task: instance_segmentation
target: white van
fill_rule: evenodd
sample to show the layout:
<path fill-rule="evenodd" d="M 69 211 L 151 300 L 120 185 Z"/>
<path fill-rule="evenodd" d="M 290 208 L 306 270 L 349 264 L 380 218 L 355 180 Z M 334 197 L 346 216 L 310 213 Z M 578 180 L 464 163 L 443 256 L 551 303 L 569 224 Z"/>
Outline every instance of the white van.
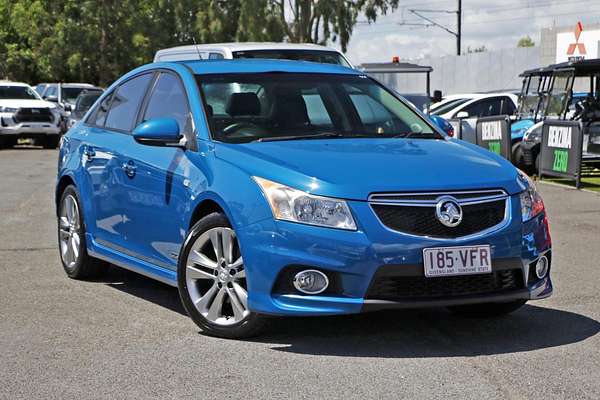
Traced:
<path fill-rule="evenodd" d="M 157 51 L 154 58 L 154 62 L 169 61 L 224 59 L 254 58 L 273 59 L 284 59 L 299 60 L 342 65 L 349 67 L 353 66 L 345 57 L 342 53 L 335 49 L 323 46 L 312 44 L 278 43 L 265 43 L 267 42 L 253 43 L 248 42 L 246 43 L 226 43 L 191 45 L 182 46 L 164 49 Z"/>

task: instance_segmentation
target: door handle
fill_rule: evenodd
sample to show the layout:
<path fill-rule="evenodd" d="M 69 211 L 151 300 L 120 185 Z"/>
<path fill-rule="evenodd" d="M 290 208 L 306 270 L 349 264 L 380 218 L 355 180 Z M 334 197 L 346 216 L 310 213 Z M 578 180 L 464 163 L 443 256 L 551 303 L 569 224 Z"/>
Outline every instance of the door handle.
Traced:
<path fill-rule="evenodd" d="M 129 178 L 133 178 L 135 176 L 137 168 L 132 160 L 131 160 L 122 165 L 122 170 L 123 169 L 125 173 Z"/>
<path fill-rule="evenodd" d="M 93 148 L 91 147 L 85 147 L 83 151 L 84 156 L 86 157 L 88 161 L 90 161 L 94 158 L 96 154 Z"/>

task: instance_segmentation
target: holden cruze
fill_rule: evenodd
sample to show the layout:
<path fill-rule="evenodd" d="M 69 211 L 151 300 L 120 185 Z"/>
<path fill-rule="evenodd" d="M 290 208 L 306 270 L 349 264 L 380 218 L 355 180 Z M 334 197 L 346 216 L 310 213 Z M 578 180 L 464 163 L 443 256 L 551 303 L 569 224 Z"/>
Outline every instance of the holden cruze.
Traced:
<path fill-rule="evenodd" d="M 360 72 L 340 66 L 291 61 L 231 60 L 148 64 L 129 73 L 113 84 L 89 111 L 61 140 L 56 194 L 60 256 L 68 277 L 82 279 L 100 273 L 108 262 L 178 287 L 181 300 L 190 317 L 207 333 L 225 337 L 243 337 L 258 333 L 270 316 L 311 316 L 356 313 L 387 308 L 445 306 L 456 312 L 482 316 L 501 315 L 515 310 L 529 301 L 550 296 L 551 243 L 544 205 L 532 182 L 507 161 L 479 147 L 460 141 L 450 140 L 415 109 L 374 80 Z"/>

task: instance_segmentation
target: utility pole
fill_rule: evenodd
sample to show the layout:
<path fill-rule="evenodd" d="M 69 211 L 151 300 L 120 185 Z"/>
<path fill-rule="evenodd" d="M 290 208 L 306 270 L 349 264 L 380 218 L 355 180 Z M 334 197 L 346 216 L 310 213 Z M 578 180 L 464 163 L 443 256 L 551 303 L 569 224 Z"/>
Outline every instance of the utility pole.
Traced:
<path fill-rule="evenodd" d="M 457 17 L 457 32 L 456 36 L 457 54 L 459 57 L 461 54 L 461 44 L 462 22 L 462 0 L 458 0 Z"/>
<path fill-rule="evenodd" d="M 397 24 L 399 25 L 421 26 L 428 27 L 435 26 L 441 28 L 456 37 L 456 54 L 460 56 L 461 54 L 462 25 L 462 0 L 457 0 L 457 10 L 445 10 L 423 9 L 408 9 L 409 12 L 428 22 L 423 24 L 417 23 L 411 23 L 403 22 Z M 436 13 L 457 14 L 457 23 L 456 32 L 424 15 L 424 14 Z"/>

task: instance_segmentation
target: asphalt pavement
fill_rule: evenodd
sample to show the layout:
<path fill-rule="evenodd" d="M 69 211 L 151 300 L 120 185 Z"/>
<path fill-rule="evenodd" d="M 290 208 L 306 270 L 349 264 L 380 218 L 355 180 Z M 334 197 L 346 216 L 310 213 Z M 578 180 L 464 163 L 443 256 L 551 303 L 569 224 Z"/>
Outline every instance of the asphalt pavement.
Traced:
<path fill-rule="evenodd" d="M 549 299 L 530 303 L 509 317 L 479 320 L 459 318 L 441 309 L 394 311 L 342 317 L 275 319 L 268 333 L 247 342 L 204 337 L 184 312 L 175 289 L 113 266 L 102 280 L 87 282 L 68 279 L 61 268 L 57 247 L 53 194 L 58 152 L 34 147 L 0 151 L 0 399 L 169 398 L 235 399 L 368 399 L 600 399 L 600 195 L 543 184 L 539 185 L 549 213 L 554 247 L 553 272 L 556 293 Z"/>

